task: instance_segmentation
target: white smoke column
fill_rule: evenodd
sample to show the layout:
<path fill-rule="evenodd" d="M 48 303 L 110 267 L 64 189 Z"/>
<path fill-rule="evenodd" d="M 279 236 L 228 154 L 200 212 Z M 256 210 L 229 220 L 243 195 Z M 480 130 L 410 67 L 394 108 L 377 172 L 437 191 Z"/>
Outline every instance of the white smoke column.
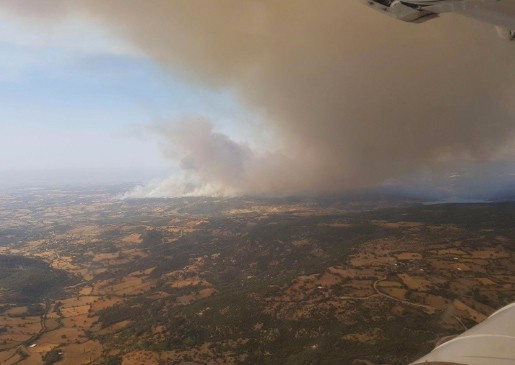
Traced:
<path fill-rule="evenodd" d="M 211 123 L 207 120 L 198 118 L 198 119 L 187 118 L 173 124 L 164 124 L 158 125 L 153 128 L 156 133 L 163 137 L 163 150 L 166 156 L 173 160 L 178 160 L 188 182 L 185 186 L 190 186 L 191 191 L 185 191 L 185 193 L 216 195 L 230 195 L 240 193 L 236 189 L 247 185 L 247 169 L 255 158 L 252 152 L 247 146 L 231 140 L 227 136 L 213 131 Z"/>
<path fill-rule="evenodd" d="M 156 181 L 140 186 L 125 194 L 124 198 L 195 196 L 233 196 L 247 194 L 269 194 L 274 191 L 282 193 L 294 193 L 294 190 L 287 192 L 279 188 L 285 185 L 280 176 L 285 176 L 285 168 L 293 169 L 295 161 L 285 161 L 286 157 L 279 153 L 263 152 L 256 152 L 244 143 L 234 141 L 226 135 L 213 130 L 213 125 L 209 120 L 200 117 L 194 118 L 190 117 L 168 123 L 162 123 L 152 126 L 151 131 L 161 137 L 161 147 L 164 154 L 172 161 L 178 162 L 182 172 L 161 181 Z M 269 175 L 269 178 L 263 179 L 263 175 Z M 290 170 L 290 174 L 295 172 Z"/>

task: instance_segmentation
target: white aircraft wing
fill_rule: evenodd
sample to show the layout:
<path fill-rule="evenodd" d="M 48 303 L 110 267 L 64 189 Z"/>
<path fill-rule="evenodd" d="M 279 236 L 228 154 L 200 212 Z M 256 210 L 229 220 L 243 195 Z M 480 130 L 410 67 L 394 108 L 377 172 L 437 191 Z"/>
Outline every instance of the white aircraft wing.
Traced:
<path fill-rule="evenodd" d="M 413 365 L 429 365 L 433 364 L 464 365 L 511 365 L 515 364 L 515 302 L 497 311 L 484 321 L 455 338 L 436 347 L 432 352 L 411 364 Z"/>
<path fill-rule="evenodd" d="M 456 13 L 483 21 L 496 26 L 499 36 L 507 40 L 515 40 L 515 0 L 404 0 L 360 0 L 365 4 L 374 9 L 397 19 L 410 22 L 423 22 L 438 16 L 443 13 Z"/>

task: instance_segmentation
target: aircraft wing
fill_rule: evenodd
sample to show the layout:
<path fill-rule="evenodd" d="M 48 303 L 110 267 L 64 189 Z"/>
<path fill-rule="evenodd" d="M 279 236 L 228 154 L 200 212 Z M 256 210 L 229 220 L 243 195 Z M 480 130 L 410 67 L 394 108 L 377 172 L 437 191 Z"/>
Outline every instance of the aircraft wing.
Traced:
<path fill-rule="evenodd" d="M 360 0 L 366 5 L 376 10 L 395 18 L 403 21 L 420 23 L 438 16 L 443 13 L 456 13 L 483 21 L 496 26 L 499 36 L 507 40 L 515 40 L 515 0 L 405 0 Z"/>
<path fill-rule="evenodd" d="M 412 365 L 429 365 L 433 364 L 460 365 L 511 365 L 515 364 L 515 302 L 497 311 L 484 321 L 455 338 L 438 346 L 429 354 L 414 362 Z"/>

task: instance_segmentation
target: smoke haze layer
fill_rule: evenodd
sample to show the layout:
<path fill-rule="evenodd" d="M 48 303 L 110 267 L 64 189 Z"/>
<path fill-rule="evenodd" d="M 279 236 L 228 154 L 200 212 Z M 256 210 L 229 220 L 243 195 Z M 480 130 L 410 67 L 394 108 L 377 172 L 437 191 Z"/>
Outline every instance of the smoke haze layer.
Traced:
<path fill-rule="evenodd" d="M 197 191 L 213 190 L 230 194 L 251 193 L 336 192 L 351 188 L 369 186 L 405 173 L 415 168 L 455 158 L 488 159 L 513 140 L 515 109 L 513 98 L 515 79 L 515 47 L 498 40 L 492 27 L 454 14 L 420 25 L 398 22 L 371 11 L 356 1 L 260 0 L 77 0 L 72 2 L 56 0 L 6 0 L 3 4 L 20 14 L 52 16 L 46 9 L 53 8 L 58 15 L 79 16 L 91 18 L 125 37 L 162 65 L 185 79 L 208 87 L 233 90 L 243 103 L 260 114 L 266 126 L 273 129 L 279 142 L 271 152 L 259 153 L 214 131 L 208 121 L 185 117 L 178 130 L 160 129 L 166 151 L 172 160 L 180 160 L 188 181 L 193 178 Z"/>

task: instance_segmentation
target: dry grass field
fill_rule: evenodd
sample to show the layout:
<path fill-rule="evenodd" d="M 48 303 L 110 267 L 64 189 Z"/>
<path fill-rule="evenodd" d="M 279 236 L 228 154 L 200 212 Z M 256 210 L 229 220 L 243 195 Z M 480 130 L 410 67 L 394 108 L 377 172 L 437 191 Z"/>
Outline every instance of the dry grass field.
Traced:
<path fill-rule="evenodd" d="M 29 316 L 13 317 L 9 315 L 2 315 L 0 318 L 0 327 L 5 328 L 5 331 L 0 333 L 0 348 L 11 348 L 29 339 L 41 330 L 41 320 L 39 316 Z"/>
<path fill-rule="evenodd" d="M 90 341 L 83 342 L 79 344 L 72 344 L 61 347 L 63 354 L 63 359 L 60 363 L 64 365 L 81 365 L 90 364 L 100 357 L 102 353 L 102 348 L 101 344 L 97 341 L 88 340 Z"/>

